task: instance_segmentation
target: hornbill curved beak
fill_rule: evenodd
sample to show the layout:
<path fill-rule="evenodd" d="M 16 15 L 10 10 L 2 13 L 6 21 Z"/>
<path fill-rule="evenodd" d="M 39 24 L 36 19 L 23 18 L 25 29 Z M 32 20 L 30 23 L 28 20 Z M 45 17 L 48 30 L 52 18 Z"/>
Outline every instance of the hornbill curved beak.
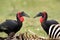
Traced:
<path fill-rule="evenodd" d="M 20 15 L 22 16 L 29 17 L 31 17 L 23 11 L 23 13 L 22 11 Z"/>
<path fill-rule="evenodd" d="M 38 13 L 36 16 L 32 17 L 34 18 L 42 16 L 42 12 Z"/>

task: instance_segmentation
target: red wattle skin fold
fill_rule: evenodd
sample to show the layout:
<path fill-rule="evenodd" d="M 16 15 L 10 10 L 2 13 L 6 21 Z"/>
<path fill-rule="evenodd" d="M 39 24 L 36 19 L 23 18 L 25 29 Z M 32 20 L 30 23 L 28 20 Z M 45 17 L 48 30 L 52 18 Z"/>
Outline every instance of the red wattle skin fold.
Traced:
<path fill-rule="evenodd" d="M 21 14 L 19 12 L 18 14 L 18 18 L 22 23 L 24 21 L 24 17 L 19 15 Z"/>
<path fill-rule="evenodd" d="M 24 17 L 20 17 L 19 19 L 22 23 L 24 21 Z"/>
<path fill-rule="evenodd" d="M 40 20 L 41 24 L 44 20 L 44 18 L 41 17 Z"/>

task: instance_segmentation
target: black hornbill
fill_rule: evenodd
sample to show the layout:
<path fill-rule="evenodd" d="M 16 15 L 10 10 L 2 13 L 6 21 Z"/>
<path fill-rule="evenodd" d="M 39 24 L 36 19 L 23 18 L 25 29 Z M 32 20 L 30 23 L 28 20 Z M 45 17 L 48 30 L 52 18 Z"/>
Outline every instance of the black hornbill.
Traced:
<path fill-rule="evenodd" d="M 23 25 L 24 17 L 22 16 L 29 17 L 29 15 L 26 14 L 23 10 L 22 12 L 19 12 L 16 14 L 16 18 L 17 20 L 10 20 L 9 19 L 0 24 L 0 32 L 4 32 L 8 34 L 8 36 L 12 34 L 13 37 L 13 34 L 15 35 L 16 32 L 18 32 L 21 29 L 22 25 Z M 12 33 L 14 33 L 12 34 Z"/>
<path fill-rule="evenodd" d="M 57 21 L 53 20 L 47 20 L 48 17 L 47 12 L 43 11 L 45 12 L 40 12 L 35 16 L 33 17 L 35 18 L 41 16 L 40 21 L 42 27 L 45 31 L 48 35 L 49 33 L 49 29 L 52 24 L 59 24 Z"/>

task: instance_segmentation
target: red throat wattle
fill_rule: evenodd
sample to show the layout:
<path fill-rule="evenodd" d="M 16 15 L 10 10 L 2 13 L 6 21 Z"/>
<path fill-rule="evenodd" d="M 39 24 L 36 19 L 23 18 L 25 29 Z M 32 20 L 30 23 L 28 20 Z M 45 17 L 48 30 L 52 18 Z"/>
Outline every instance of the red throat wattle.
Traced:
<path fill-rule="evenodd" d="M 25 20 L 23 19 L 25 18 L 21 17 L 18 19 L 22 22 Z"/>
<path fill-rule="evenodd" d="M 24 20 L 23 16 L 20 16 L 20 13 L 18 13 L 18 17 L 19 21 L 23 22 Z"/>
<path fill-rule="evenodd" d="M 41 24 L 44 20 L 44 18 L 41 17 L 40 20 Z"/>

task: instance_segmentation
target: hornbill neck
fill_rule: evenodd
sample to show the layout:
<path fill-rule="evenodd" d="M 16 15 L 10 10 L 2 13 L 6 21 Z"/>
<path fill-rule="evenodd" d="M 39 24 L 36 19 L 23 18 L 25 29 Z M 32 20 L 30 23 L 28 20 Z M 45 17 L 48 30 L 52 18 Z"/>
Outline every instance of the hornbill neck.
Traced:
<path fill-rule="evenodd" d="M 42 17 L 40 19 L 41 25 L 43 29 L 44 29 L 47 34 L 48 34 L 47 30 L 48 28 L 45 23 L 47 21 L 47 17 L 48 17 L 47 13 L 43 13 Z"/>
<path fill-rule="evenodd" d="M 19 18 L 21 17 L 20 15 L 18 18 L 18 13 L 16 16 L 18 24 L 22 24 L 22 20 L 21 22 Z"/>

